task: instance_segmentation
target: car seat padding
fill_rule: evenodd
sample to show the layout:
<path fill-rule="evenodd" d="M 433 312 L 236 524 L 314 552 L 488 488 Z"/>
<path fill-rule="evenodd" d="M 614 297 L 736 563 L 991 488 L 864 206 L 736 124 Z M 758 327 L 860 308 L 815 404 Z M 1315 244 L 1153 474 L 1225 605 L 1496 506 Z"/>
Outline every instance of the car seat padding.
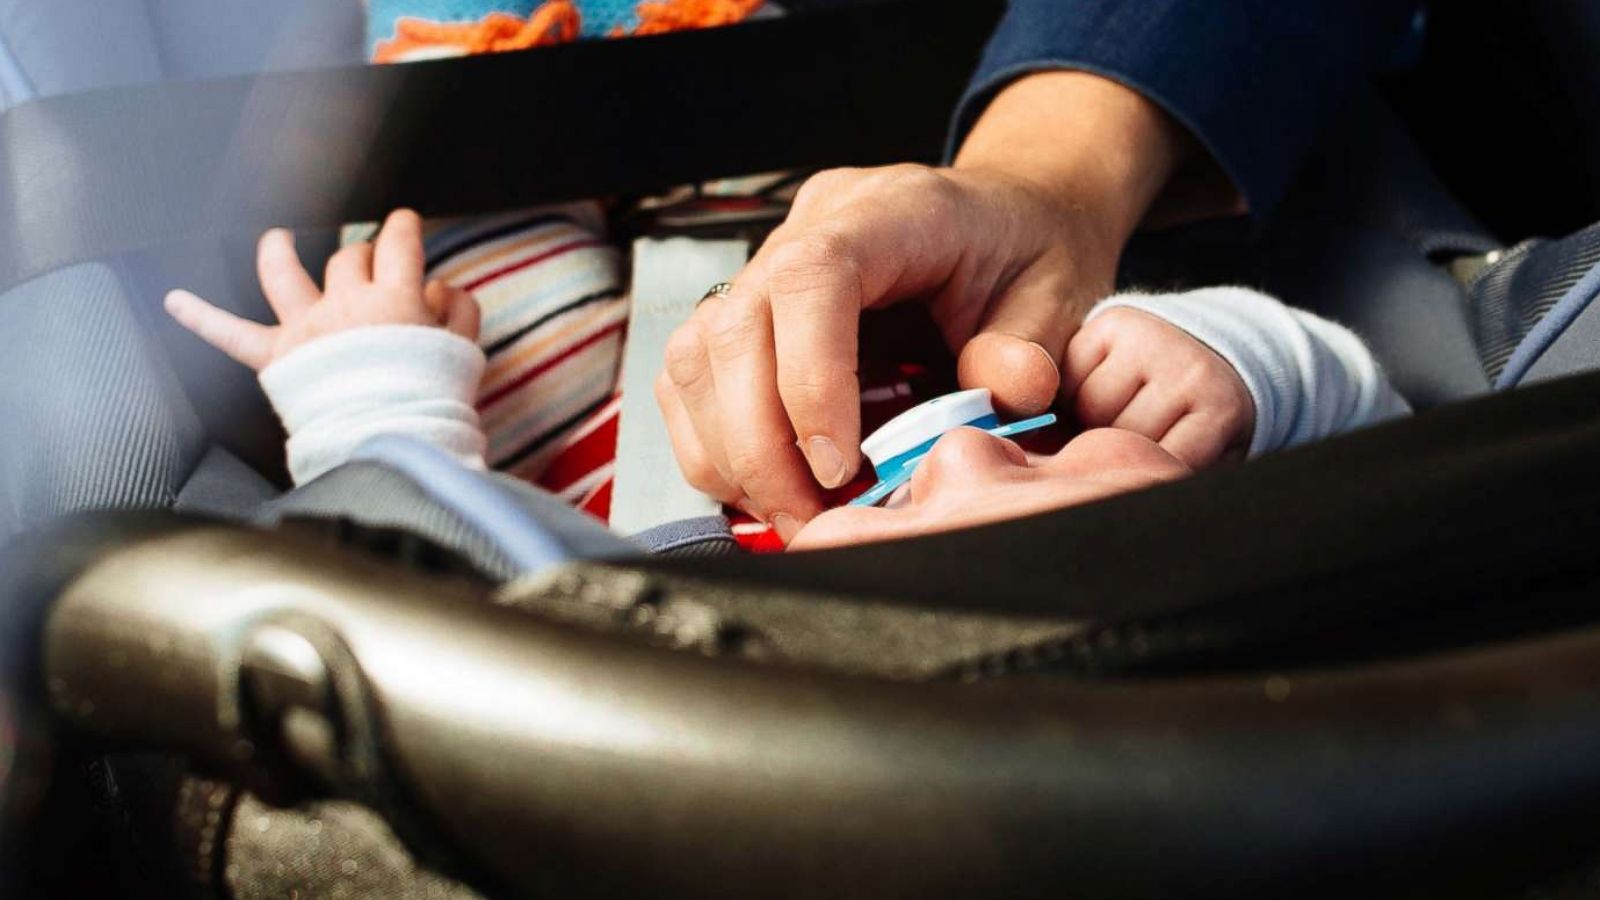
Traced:
<path fill-rule="evenodd" d="M 88 264 L 53 273 L 0 297 L 0 448 L 0 535 L 10 535 L 59 514 L 88 508 L 168 506 L 205 448 L 203 428 L 160 347 L 148 337 L 130 306 L 124 281 L 114 265 Z"/>
<path fill-rule="evenodd" d="M 572 199 L 646 191 L 733 174 L 842 163 L 866 164 L 937 155 L 950 109 L 1000 8 L 989 0 L 884 0 L 800 17 L 625 41 L 598 41 L 467 59 L 369 66 L 126 87 L 31 102 L 0 113 L 0 169 L 11 175 L 0 220 L 0 290 L 65 265 L 195 237 L 374 220 L 402 205 L 436 216 L 494 211 Z"/>

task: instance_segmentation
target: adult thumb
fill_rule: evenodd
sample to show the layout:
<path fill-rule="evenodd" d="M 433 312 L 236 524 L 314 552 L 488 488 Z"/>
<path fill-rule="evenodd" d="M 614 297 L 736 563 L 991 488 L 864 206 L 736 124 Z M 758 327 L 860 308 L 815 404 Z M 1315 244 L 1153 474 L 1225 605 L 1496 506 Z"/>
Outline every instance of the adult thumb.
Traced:
<path fill-rule="evenodd" d="M 998 411 L 1014 416 L 1036 415 L 1052 406 L 1061 388 L 1060 362 L 1064 357 L 1066 345 L 1080 325 L 1087 304 L 1080 302 L 1059 280 L 1051 278 L 1025 283 L 1020 280 L 996 301 L 975 335 L 961 349 L 958 360 L 958 380 L 963 388 L 989 388 Z"/>

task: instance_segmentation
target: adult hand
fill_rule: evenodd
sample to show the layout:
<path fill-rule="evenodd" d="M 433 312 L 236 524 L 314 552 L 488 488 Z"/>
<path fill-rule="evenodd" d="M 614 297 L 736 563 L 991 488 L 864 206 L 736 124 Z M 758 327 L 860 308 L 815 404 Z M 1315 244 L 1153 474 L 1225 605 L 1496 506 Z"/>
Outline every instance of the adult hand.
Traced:
<path fill-rule="evenodd" d="M 771 522 L 786 541 L 822 508 L 820 489 L 845 484 L 860 465 L 859 387 L 856 379 L 858 318 L 863 310 L 911 298 L 924 300 L 958 358 L 958 375 L 964 387 L 989 387 L 1002 411 L 1020 415 L 1041 411 L 1056 399 L 1064 350 L 1090 304 L 1110 292 L 1122 245 L 1177 163 L 1182 134 L 1155 107 L 1125 88 L 1090 74 L 1058 72 L 1027 77 L 1001 92 L 975 127 L 954 167 L 897 166 L 823 172 L 804 184 L 786 220 L 734 281 L 731 293 L 706 300 L 669 342 L 657 392 L 683 473 L 701 491 Z"/>

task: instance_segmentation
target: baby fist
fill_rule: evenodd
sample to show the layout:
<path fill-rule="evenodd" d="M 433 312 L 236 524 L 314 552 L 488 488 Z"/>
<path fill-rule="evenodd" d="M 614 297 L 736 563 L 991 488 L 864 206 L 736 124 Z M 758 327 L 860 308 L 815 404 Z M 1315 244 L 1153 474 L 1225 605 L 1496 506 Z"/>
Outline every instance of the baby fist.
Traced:
<path fill-rule="evenodd" d="M 1067 350 L 1065 387 L 1075 392 L 1075 412 L 1084 428 L 1111 427 L 1129 430 L 1147 437 L 1194 469 L 1204 468 L 1226 456 L 1243 456 L 1254 431 L 1255 408 L 1244 382 L 1229 363 L 1202 342 L 1156 315 L 1131 308 L 1114 307 L 1092 318 L 1072 339 Z"/>

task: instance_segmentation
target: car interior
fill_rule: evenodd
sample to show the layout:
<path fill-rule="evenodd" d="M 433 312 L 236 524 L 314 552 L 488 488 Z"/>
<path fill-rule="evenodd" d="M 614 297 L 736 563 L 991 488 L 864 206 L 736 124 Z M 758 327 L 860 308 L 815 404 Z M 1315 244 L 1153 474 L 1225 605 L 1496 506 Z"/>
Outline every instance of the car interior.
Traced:
<path fill-rule="evenodd" d="M 1256 283 L 1346 324 L 1366 339 L 1418 416 L 1083 506 L 910 540 L 793 554 L 751 555 L 691 542 L 655 554 L 601 527 L 552 528 L 538 512 L 549 499 L 402 442 L 375 442 L 337 478 L 288 493 L 281 428 L 252 376 L 166 318 L 159 298 L 181 283 L 250 318 L 267 316 L 251 259 L 261 231 L 287 225 L 312 263 L 334 252 L 340 228 L 406 205 L 433 217 L 493 213 L 588 197 L 611 197 L 619 235 L 758 241 L 783 212 L 776 198 L 750 218 L 683 215 L 673 190 L 735 176 L 941 158 L 952 108 L 1004 4 L 999 0 L 789 0 L 775 14 L 723 28 L 379 67 L 362 63 L 360 6 L 319 0 L 61 0 L 85 13 L 55 22 L 0 1 L 0 894 L 10 897 L 726 897 L 1591 896 L 1600 880 L 1600 845 L 1586 827 L 1600 798 L 1600 584 L 1600 225 L 1600 73 L 1585 61 L 1600 42 L 1600 12 L 1578 1 L 1431 4 L 1427 40 L 1349 108 L 1296 182 L 1269 236 L 1210 226 L 1137 238 L 1123 276 L 1136 285 Z"/>

